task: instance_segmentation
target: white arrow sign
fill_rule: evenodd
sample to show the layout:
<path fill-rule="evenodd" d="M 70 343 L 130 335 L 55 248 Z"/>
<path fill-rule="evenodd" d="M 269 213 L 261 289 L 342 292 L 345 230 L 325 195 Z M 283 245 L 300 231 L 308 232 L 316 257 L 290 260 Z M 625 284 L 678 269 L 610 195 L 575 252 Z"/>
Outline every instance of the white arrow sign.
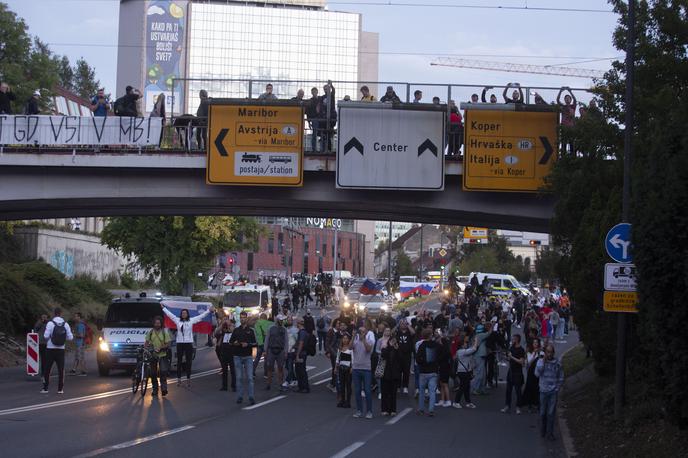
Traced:
<path fill-rule="evenodd" d="M 622 248 L 622 257 L 627 258 L 628 247 L 629 247 L 631 242 L 622 239 L 619 234 L 615 234 L 608 242 L 615 248 Z"/>

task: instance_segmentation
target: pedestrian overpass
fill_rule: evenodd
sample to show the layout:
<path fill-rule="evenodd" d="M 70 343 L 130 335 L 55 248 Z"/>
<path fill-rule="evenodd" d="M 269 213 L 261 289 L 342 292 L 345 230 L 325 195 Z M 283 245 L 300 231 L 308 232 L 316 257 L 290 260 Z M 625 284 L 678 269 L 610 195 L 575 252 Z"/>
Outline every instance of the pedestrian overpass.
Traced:
<path fill-rule="evenodd" d="M 553 197 L 524 193 L 467 192 L 461 189 L 462 162 L 449 158 L 445 159 L 445 189 L 439 192 L 337 189 L 335 185 L 336 158 L 332 155 L 306 155 L 304 159 L 304 178 L 302 187 L 288 188 L 232 186 L 212 186 L 206 184 L 206 153 L 175 150 L 110 148 L 97 151 L 34 147 L 4 148 L 0 153 L 0 220 L 12 220 L 83 216 L 159 215 L 216 215 L 332 217 L 480 226 L 529 231 L 548 232 L 554 205 Z"/>

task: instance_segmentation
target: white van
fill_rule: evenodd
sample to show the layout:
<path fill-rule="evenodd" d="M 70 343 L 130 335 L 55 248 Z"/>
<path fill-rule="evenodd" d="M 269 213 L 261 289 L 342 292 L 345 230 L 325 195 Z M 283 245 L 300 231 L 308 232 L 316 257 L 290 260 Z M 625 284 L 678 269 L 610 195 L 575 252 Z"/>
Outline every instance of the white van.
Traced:
<path fill-rule="evenodd" d="M 245 311 L 250 316 L 255 316 L 265 311 L 269 314 L 271 310 L 272 299 L 270 286 L 265 285 L 245 284 L 247 285 L 225 287 L 223 298 L 223 308 L 226 314 L 231 315 L 235 315 L 238 320 L 238 312 Z"/>
<path fill-rule="evenodd" d="M 531 293 L 527 287 L 519 282 L 514 276 L 506 274 L 471 272 L 469 275 L 469 282 L 476 274 L 480 285 L 482 285 L 483 280 L 487 277 L 489 282 L 492 287 L 492 293 L 495 295 L 510 295 L 517 291 L 521 294 L 529 297 Z"/>

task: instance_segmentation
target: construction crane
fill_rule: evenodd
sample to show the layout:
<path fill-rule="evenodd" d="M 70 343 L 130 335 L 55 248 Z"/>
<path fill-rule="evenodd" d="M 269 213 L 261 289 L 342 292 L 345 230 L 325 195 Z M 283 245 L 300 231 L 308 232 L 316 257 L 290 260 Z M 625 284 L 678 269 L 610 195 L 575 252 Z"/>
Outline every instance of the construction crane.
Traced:
<path fill-rule="evenodd" d="M 519 73 L 525 73 L 587 78 L 603 78 L 604 72 L 599 70 L 554 66 L 548 66 L 495 62 L 448 57 L 437 57 L 429 65 L 436 66 L 467 68 Z"/>

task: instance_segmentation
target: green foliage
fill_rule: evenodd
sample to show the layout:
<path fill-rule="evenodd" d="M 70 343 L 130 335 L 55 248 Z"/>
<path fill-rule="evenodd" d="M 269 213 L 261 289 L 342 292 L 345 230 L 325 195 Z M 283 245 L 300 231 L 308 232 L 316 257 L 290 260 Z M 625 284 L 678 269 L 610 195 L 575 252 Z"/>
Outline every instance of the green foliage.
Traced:
<path fill-rule="evenodd" d="M 8 84 L 17 99 L 12 103 L 14 113 L 23 113 L 25 105 L 35 90 L 40 90 L 43 96 L 40 102 L 41 111 L 49 112 L 51 108 L 49 99 L 45 96 L 50 94 L 57 83 L 71 90 L 75 90 L 79 95 L 90 97 L 95 92 L 85 93 L 100 84 L 95 79 L 93 70 L 82 58 L 78 61 L 76 66 L 72 67 L 67 57 L 53 54 L 47 45 L 38 38 L 30 36 L 26 23 L 8 8 L 7 4 L 0 2 L 0 79 Z"/>
<path fill-rule="evenodd" d="M 3 318 L 0 322 L 0 330 L 10 334 L 17 334 L 22 333 L 30 329 L 42 313 L 47 313 L 49 309 L 46 296 L 37 286 L 32 283 L 25 281 L 21 273 L 13 270 L 7 265 L 0 265 L 0 308 L 3 314 Z"/>
<path fill-rule="evenodd" d="M 162 289 L 171 294 L 179 294 L 186 283 L 197 279 L 197 273 L 206 270 L 210 265 L 214 256 L 222 252 L 234 250 L 247 249 L 256 250 L 258 239 L 262 232 L 254 219 L 234 217 L 115 217 L 109 219 L 101 235 L 103 243 L 112 249 L 118 250 L 127 256 L 135 256 L 139 266 L 149 273 L 160 276 L 160 282 Z"/>
<path fill-rule="evenodd" d="M 415 275 L 416 273 L 411 260 L 408 256 L 404 251 L 400 249 L 397 253 L 396 260 L 396 269 L 397 275 L 402 276 L 406 276 Z"/>
<path fill-rule="evenodd" d="M 529 269 L 530 259 L 527 263 L 519 257 L 515 257 L 509 250 L 505 239 L 493 233 L 489 235 L 488 244 L 465 245 L 463 248 L 463 254 L 460 258 L 459 266 L 458 270 L 461 275 L 467 275 L 471 272 L 480 272 L 501 273 L 514 275 L 520 281 L 529 282 L 531 274 Z"/>
<path fill-rule="evenodd" d="M 78 276 L 70 282 L 72 286 L 90 298 L 101 303 L 109 303 L 112 299 L 112 295 L 100 282 L 89 276 Z"/>

